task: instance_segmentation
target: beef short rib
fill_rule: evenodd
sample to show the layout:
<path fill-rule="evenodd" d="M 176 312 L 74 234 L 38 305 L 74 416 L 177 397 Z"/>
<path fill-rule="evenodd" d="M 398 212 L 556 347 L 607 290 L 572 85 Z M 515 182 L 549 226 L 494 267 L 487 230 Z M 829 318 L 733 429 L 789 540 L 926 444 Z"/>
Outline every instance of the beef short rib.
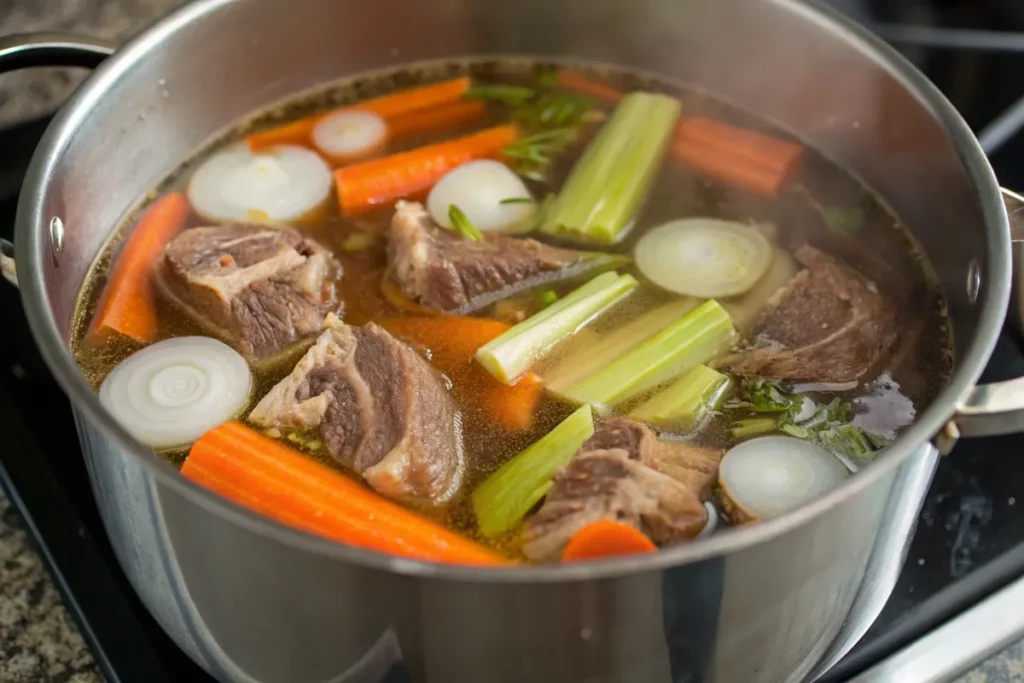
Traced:
<path fill-rule="evenodd" d="M 878 363 L 893 346 L 897 338 L 897 322 L 892 305 L 867 278 L 828 255 L 810 246 L 804 246 L 796 251 L 796 259 L 807 268 L 772 296 L 753 331 L 754 341 L 751 347 L 723 359 L 718 366 L 731 373 L 789 380 L 841 383 L 855 380 Z"/>
<path fill-rule="evenodd" d="M 533 560 L 557 560 L 573 535 L 592 522 L 608 519 L 627 523 L 639 529 L 659 545 L 693 537 L 703 529 L 707 521 L 707 512 L 703 505 L 717 472 L 722 452 L 677 442 L 661 441 L 644 425 L 620 417 L 598 423 L 594 434 L 580 449 L 567 466 L 556 474 L 552 488 L 539 511 L 529 520 L 525 534 L 524 553 Z"/>
<path fill-rule="evenodd" d="M 342 274 L 341 265 L 325 248 L 292 229 L 281 229 L 260 225 L 237 224 L 231 225 L 192 228 L 181 233 L 170 242 L 156 265 L 155 279 L 159 293 L 203 326 L 232 344 L 250 361 L 259 361 L 272 356 L 292 344 L 312 336 L 320 330 L 326 313 L 340 313 L 342 304 L 335 291 L 335 284 Z"/>
<path fill-rule="evenodd" d="M 582 256 L 579 252 L 552 247 L 533 240 L 489 233 L 480 241 L 471 240 L 438 226 L 420 203 L 398 202 L 390 227 L 388 248 L 390 272 L 407 296 L 425 307 L 448 312 L 459 312 L 486 305 L 499 293 L 504 293 L 518 284 L 531 281 L 546 273 L 561 270 L 579 262 Z"/>
<path fill-rule="evenodd" d="M 377 325 L 351 327 L 329 315 L 324 331 L 288 376 L 271 389 L 248 416 L 251 423 L 277 429 L 318 429 L 327 451 L 336 460 L 362 476 L 379 493 L 404 502 L 433 505 L 448 501 L 458 490 L 465 470 L 460 417 L 440 378 L 424 359 Z"/>

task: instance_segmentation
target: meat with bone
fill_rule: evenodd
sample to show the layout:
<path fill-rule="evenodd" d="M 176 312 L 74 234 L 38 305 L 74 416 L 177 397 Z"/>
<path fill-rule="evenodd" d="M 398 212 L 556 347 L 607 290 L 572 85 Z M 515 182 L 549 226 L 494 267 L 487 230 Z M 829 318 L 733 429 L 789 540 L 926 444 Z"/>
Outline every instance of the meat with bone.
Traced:
<path fill-rule="evenodd" d="M 555 273 L 580 262 L 583 256 L 580 252 L 557 248 L 532 240 L 487 232 L 481 241 L 470 240 L 436 225 L 420 203 L 398 202 L 389 232 L 389 265 L 391 273 L 407 296 L 425 307 L 448 312 L 463 311 L 490 303 L 498 294 L 506 294 L 517 285 L 537 281 L 546 273 Z"/>
<path fill-rule="evenodd" d="M 439 376 L 422 357 L 374 323 L 359 327 L 348 326 L 331 316 L 324 331 L 292 371 L 265 396 L 249 415 L 249 421 L 264 427 L 291 429 L 318 428 L 328 454 L 364 477 L 371 487 L 388 497 L 410 503 L 438 505 L 447 501 L 459 490 L 465 468 L 460 417 Z"/>
<path fill-rule="evenodd" d="M 893 347 L 897 338 L 897 322 L 892 305 L 867 278 L 823 252 L 806 245 L 796 251 L 796 259 L 806 267 L 785 286 L 773 295 L 753 331 L 753 346 L 723 359 L 718 365 L 723 371 L 779 379 L 839 383 L 855 380 L 877 364 Z"/>
<path fill-rule="evenodd" d="M 335 290 L 335 284 L 342 274 L 341 265 L 330 252 L 314 241 L 291 229 L 279 229 L 263 225 L 237 224 L 192 228 L 181 233 L 168 244 L 156 266 L 155 283 L 160 294 L 196 321 L 234 346 L 250 361 L 264 360 L 291 345 L 319 333 L 326 313 L 340 313 L 343 305 Z"/>
<path fill-rule="evenodd" d="M 722 452 L 678 442 L 660 441 L 647 426 L 621 418 L 599 422 L 594 434 L 580 449 L 567 466 L 556 474 L 553 486 L 540 509 L 529 521 L 525 534 L 524 553 L 533 560 L 557 560 L 568 542 L 578 531 L 592 522 L 608 519 L 633 525 L 659 545 L 693 537 L 703 529 L 707 521 L 707 512 L 703 503 L 716 476 Z"/>

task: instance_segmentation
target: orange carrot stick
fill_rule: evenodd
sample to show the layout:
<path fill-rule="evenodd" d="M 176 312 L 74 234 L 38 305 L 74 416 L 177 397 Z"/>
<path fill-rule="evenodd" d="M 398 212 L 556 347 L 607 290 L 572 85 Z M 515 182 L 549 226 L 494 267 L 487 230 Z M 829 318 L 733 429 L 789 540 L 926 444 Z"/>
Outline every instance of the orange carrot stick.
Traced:
<path fill-rule="evenodd" d="M 116 332 L 143 344 L 152 341 L 156 335 L 158 326 L 154 292 L 152 288 L 151 269 L 165 246 L 182 228 L 190 211 L 190 206 L 182 194 L 175 192 L 158 199 L 149 206 L 125 242 L 111 272 L 86 338 L 88 344 L 100 343 Z"/>
<path fill-rule="evenodd" d="M 289 525 L 346 544 L 412 558 L 457 564 L 494 565 L 509 564 L 508 560 L 490 550 L 382 497 L 355 481 L 237 422 L 231 422 L 211 430 L 193 445 L 181 471 L 183 476 L 244 506 Z"/>
<path fill-rule="evenodd" d="M 557 73 L 556 82 L 558 86 L 610 102 L 617 102 L 624 97 L 624 93 L 612 87 L 593 80 L 576 72 L 561 70 Z"/>
<path fill-rule="evenodd" d="M 564 549 L 562 559 L 567 562 L 589 560 L 632 554 L 656 552 L 657 548 L 643 533 L 628 524 L 611 520 L 599 520 L 584 527 L 574 535 Z"/>
<path fill-rule="evenodd" d="M 513 124 L 488 129 L 472 135 L 337 169 L 334 174 L 341 210 L 344 215 L 352 215 L 405 198 L 416 197 L 425 192 L 451 169 L 472 160 L 484 158 L 503 158 L 503 148 L 518 140 L 519 132 Z"/>
<path fill-rule="evenodd" d="M 530 372 L 511 387 L 499 382 L 472 360 L 479 348 L 509 329 L 509 325 L 496 320 L 444 315 L 431 317 L 387 318 L 376 321 L 390 332 L 401 338 L 426 347 L 431 351 L 431 360 L 443 373 L 462 376 L 473 385 L 482 387 L 480 402 L 485 414 L 505 429 L 512 431 L 524 431 L 532 426 L 536 407 L 543 392 L 542 379 Z"/>
<path fill-rule="evenodd" d="M 406 296 L 386 273 L 381 281 L 380 288 L 385 300 L 397 310 L 412 313 L 424 315 L 432 315 L 438 313 L 419 304 Z"/>
<path fill-rule="evenodd" d="M 699 172 L 721 183 L 770 197 L 776 196 L 785 182 L 795 170 L 804 153 L 803 147 L 797 144 L 777 139 L 752 131 L 740 129 L 706 117 L 690 117 L 682 120 L 678 125 L 673 146 L 674 155 L 677 161 L 690 165 Z"/>
<path fill-rule="evenodd" d="M 356 108 L 373 112 L 387 120 L 456 101 L 470 88 L 470 80 L 467 76 L 398 92 L 365 101 L 342 109 Z M 318 121 L 329 112 L 311 115 L 303 119 L 252 134 L 246 138 L 249 147 L 253 151 L 276 145 L 286 144 L 309 145 L 312 131 Z"/>
<path fill-rule="evenodd" d="M 419 110 L 395 117 L 388 121 L 389 134 L 391 138 L 399 138 L 411 135 L 427 133 L 471 122 L 482 117 L 486 110 L 486 106 L 484 102 L 477 100 L 470 101 L 459 101 L 424 110 Z"/>

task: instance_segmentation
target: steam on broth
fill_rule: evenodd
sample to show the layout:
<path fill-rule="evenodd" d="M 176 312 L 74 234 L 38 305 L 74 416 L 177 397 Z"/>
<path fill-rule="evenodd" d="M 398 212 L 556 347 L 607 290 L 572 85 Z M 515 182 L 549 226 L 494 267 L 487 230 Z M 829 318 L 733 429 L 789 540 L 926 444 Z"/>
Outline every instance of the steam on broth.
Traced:
<path fill-rule="evenodd" d="M 728 526 L 772 517 L 830 490 L 871 461 L 925 406 L 949 376 L 951 344 L 940 291 L 905 228 L 873 193 L 845 171 L 776 127 L 708 96 L 637 74 L 563 69 L 549 64 L 513 60 L 438 65 L 371 75 L 253 120 L 176 171 L 98 259 L 81 292 L 72 344 L 78 363 L 116 419 L 194 481 L 280 521 L 350 544 L 429 560 L 477 564 L 585 560 L 688 542 Z"/>

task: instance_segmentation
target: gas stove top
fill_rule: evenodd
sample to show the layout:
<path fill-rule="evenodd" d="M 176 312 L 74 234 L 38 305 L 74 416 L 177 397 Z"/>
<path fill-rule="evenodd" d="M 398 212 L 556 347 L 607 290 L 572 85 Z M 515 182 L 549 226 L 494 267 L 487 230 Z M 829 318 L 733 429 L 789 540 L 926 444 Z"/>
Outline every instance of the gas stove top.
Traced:
<path fill-rule="evenodd" d="M 169 640 L 139 602 L 116 563 L 94 504 L 67 401 L 37 353 L 14 288 L 0 285 L 0 310 L 5 311 L 5 332 L 0 337 L 0 428 L 5 445 L 0 467 L 0 482 L 25 518 L 65 599 L 108 681 L 212 681 Z M 1014 457 L 1024 449 L 1024 436 L 964 440 L 941 463 L 920 518 L 903 573 L 880 617 L 860 643 L 821 679 L 821 683 L 847 681 L 1024 575 L 1024 467 L 1013 469 Z M 883 0 L 833 0 L 833 4 L 873 27 L 904 52 L 945 92 L 980 136 L 1005 187 L 1024 190 L 1024 104 L 1024 5 L 1017 0 L 888 2 Z M 48 122 L 43 119 L 0 132 L 0 237 L 11 238 L 17 193 L 30 154 Z M 1024 375 L 1024 351 L 1013 336 L 1004 333 L 983 379 L 989 382 Z"/>

